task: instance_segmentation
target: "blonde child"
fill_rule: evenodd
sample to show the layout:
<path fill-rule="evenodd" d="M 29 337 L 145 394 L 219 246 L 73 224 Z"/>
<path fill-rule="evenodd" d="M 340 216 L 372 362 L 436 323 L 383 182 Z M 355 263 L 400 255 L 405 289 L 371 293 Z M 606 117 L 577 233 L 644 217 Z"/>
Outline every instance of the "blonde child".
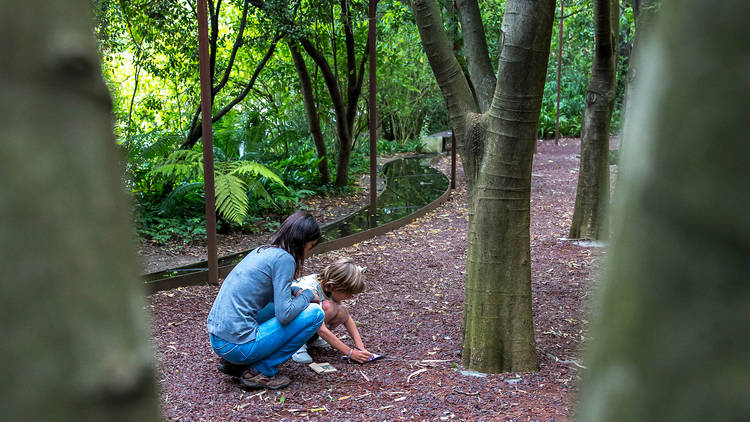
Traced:
<path fill-rule="evenodd" d="M 324 323 L 317 331 L 318 337 L 352 360 L 361 363 L 368 361 L 372 355 L 365 347 L 354 321 L 346 308 L 342 305 L 342 301 L 346 300 L 364 291 L 365 285 L 360 268 L 356 266 L 351 258 L 341 258 L 324 269 L 320 274 L 303 277 L 293 282 L 293 287 L 301 289 L 294 292 L 298 295 L 305 290 L 310 290 L 321 299 L 321 306 L 325 314 Z M 355 346 L 348 346 L 331 331 L 342 323 L 346 329 Z M 307 352 L 307 344 L 305 344 L 291 357 L 295 361 L 301 363 L 311 363 L 312 359 Z M 312 344 L 317 345 L 321 344 L 319 339 Z"/>

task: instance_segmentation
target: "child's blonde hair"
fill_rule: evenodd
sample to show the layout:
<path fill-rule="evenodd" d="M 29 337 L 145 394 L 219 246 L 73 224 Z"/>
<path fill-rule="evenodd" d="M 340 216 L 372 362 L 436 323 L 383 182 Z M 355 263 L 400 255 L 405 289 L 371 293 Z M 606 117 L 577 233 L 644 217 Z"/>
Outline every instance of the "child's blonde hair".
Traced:
<path fill-rule="evenodd" d="M 361 271 L 351 258 L 340 258 L 335 262 L 327 266 L 319 275 L 319 281 L 324 292 L 328 294 L 334 291 L 339 291 L 353 295 L 361 293 L 365 290 L 365 285 Z"/>

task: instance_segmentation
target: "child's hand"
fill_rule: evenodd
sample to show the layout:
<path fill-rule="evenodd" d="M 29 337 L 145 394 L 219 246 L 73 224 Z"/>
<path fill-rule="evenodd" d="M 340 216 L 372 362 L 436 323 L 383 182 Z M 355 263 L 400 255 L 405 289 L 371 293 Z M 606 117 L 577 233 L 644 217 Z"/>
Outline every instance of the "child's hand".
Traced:
<path fill-rule="evenodd" d="M 371 357 L 372 355 L 373 354 L 368 351 L 364 350 L 353 349 L 350 359 L 359 363 L 363 363 L 368 361 Z"/>

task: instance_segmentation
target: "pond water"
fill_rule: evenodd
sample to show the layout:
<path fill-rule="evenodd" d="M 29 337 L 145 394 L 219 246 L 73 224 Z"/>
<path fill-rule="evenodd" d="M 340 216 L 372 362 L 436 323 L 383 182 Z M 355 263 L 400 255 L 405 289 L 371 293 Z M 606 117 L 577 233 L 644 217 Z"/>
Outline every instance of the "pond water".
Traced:
<path fill-rule="evenodd" d="M 369 214 L 369 207 L 365 207 L 357 212 L 323 228 L 323 242 L 334 240 L 383 225 L 409 215 L 437 199 L 448 189 L 451 180 L 434 168 L 430 167 L 430 163 L 434 156 L 422 156 L 398 159 L 387 163 L 383 166 L 382 175 L 386 180 L 386 188 L 378 197 L 376 201 L 376 214 L 373 218 Z M 204 261 L 174 269 L 144 275 L 144 280 L 151 281 L 178 276 L 193 272 L 206 270 L 207 263 Z M 251 250 L 245 251 L 219 258 L 219 267 L 235 264 L 239 263 Z"/>

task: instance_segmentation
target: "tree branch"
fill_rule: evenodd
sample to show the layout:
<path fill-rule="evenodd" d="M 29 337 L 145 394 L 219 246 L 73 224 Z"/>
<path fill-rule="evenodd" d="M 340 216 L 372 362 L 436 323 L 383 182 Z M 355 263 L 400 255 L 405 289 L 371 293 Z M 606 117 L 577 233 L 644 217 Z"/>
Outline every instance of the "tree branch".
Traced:
<path fill-rule="evenodd" d="M 243 13 L 238 31 L 238 34 L 235 40 L 227 67 L 225 71 L 222 79 L 212 91 L 212 95 L 214 96 L 224 87 L 228 80 L 239 48 L 243 43 L 242 38 L 246 24 L 249 5 L 249 1 L 246 0 L 243 9 Z"/>
<path fill-rule="evenodd" d="M 413 0 L 412 9 L 429 62 L 445 100 L 452 126 L 456 132 L 456 138 L 462 140 L 466 127 L 466 113 L 479 111 L 467 81 L 459 64 L 452 50 L 452 46 L 443 28 L 443 24 L 436 0 Z"/>
<path fill-rule="evenodd" d="M 267 52 L 257 66 L 250 80 L 241 93 L 236 96 L 231 102 L 224 107 L 212 117 L 212 123 L 216 122 L 232 109 L 238 103 L 243 100 L 252 89 L 254 84 L 263 68 L 273 55 L 273 53 L 278 42 L 283 36 L 277 33 L 274 38 Z M 199 123 L 192 129 L 186 141 L 181 147 L 185 149 L 191 148 L 200 138 L 200 134 L 203 126 Z M 194 121 L 197 121 L 197 116 L 200 111 L 200 105 L 194 117 Z"/>
<path fill-rule="evenodd" d="M 496 80 L 490 59 L 480 12 L 477 0 L 457 0 L 456 4 L 461 24 L 470 77 L 476 90 L 477 99 L 482 112 L 486 111 L 491 103 Z"/>
<path fill-rule="evenodd" d="M 299 39 L 302 47 L 313 60 L 321 71 L 325 83 L 328 89 L 334 108 L 336 115 L 337 125 L 340 135 L 340 141 L 342 137 L 351 138 L 349 129 L 346 123 L 346 112 L 341 93 L 334 75 L 327 61 L 323 56 L 312 44 L 307 38 L 303 37 Z"/>

